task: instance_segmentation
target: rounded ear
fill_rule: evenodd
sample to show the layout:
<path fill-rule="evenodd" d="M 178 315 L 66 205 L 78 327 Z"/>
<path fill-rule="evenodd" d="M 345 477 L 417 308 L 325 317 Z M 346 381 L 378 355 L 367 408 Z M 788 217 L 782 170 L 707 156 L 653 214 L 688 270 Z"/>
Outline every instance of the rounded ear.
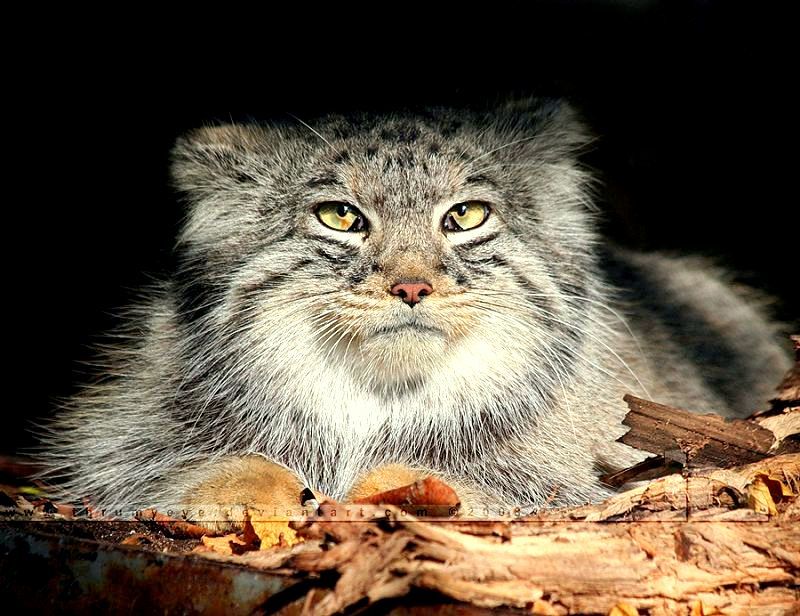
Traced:
<path fill-rule="evenodd" d="M 195 129 L 177 140 L 171 152 L 171 176 L 174 187 L 191 198 L 201 198 L 216 191 L 238 187 L 244 184 L 257 184 L 257 170 L 259 162 L 255 154 L 260 144 L 264 144 L 264 128 L 252 125 L 236 125 L 209 126 Z"/>
<path fill-rule="evenodd" d="M 526 96 L 528 97 L 515 98 L 504 101 L 499 108 L 500 113 L 518 117 L 526 118 L 530 121 L 536 121 L 541 122 L 555 116 L 569 106 L 563 99 L 552 97 L 548 97 Z"/>
<path fill-rule="evenodd" d="M 555 156 L 576 152 L 594 140 L 594 136 L 586 126 L 579 112 L 567 100 L 551 97 L 526 97 L 506 101 L 497 110 L 497 120 L 503 125 L 512 127 L 515 132 L 524 135 L 539 135 L 539 139 L 532 141 L 529 146 L 545 152 L 549 149 Z"/>

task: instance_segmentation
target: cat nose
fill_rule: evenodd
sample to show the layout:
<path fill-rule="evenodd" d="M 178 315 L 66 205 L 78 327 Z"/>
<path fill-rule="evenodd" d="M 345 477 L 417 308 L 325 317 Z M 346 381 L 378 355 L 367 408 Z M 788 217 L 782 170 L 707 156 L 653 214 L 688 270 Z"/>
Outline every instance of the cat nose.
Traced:
<path fill-rule="evenodd" d="M 403 301 L 412 307 L 421 300 L 421 298 L 432 293 L 433 289 L 431 285 L 423 281 L 414 281 L 410 282 L 400 282 L 391 287 L 390 294 L 401 297 Z"/>

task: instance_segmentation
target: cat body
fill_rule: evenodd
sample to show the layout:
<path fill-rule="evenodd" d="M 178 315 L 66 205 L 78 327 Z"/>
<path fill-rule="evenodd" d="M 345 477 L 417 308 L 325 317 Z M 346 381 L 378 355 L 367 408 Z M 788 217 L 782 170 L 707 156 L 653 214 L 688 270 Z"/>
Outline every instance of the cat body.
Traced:
<path fill-rule="evenodd" d="M 642 255 L 610 247 L 599 238 L 589 192 L 591 178 L 576 157 L 589 138 L 570 108 L 558 101 L 517 101 L 490 112 L 435 109 L 420 113 L 326 117 L 312 124 L 228 125 L 199 129 L 179 141 L 173 152 L 173 182 L 187 203 L 187 216 L 176 247 L 177 266 L 172 279 L 150 290 L 149 299 L 132 311 L 123 339 L 105 358 L 106 375 L 74 399 L 46 428 L 40 457 L 71 498 L 87 496 L 101 509 L 178 508 L 215 498 L 215 489 L 243 475 L 242 460 L 266 461 L 321 495 L 346 500 L 366 474 L 389 465 L 441 477 L 457 490 L 464 510 L 571 505 L 601 498 L 609 492 L 597 479 L 600 468 L 623 467 L 642 455 L 614 441 L 624 433 L 622 395 L 631 393 L 686 408 L 731 414 L 752 412 L 762 404 L 789 361 L 761 309 L 747 302 L 704 262 L 661 255 Z M 255 499 L 242 479 L 225 498 L 241 504 Z"/>

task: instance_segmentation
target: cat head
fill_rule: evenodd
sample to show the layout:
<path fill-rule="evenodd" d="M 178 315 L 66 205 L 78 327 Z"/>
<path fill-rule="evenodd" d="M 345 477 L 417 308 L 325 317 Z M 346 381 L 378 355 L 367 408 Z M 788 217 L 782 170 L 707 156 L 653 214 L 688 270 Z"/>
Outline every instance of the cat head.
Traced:
<path fill-rule="evenodd" d="M 490 111 L 431 109 L 418 113 L 335 115 L 305 121 L 291 117 L 281 123 L 220 125 L 198 129 L 179 140 L 173 151 L 172 177 L 188 208 L 177 246 L 178 260 L 175 284 L 180 320 L 194 332 L 206 331 L 208 344 L 246 346 L 254 359 L 286 362 L 299 347 L 323 361 L 347 366 L 353 377 L 373 387 L 393 387 L 426 378 L 448 362 L 499 362 L 498 348 L 530 363 L 532 352 L 552 363 L 575 333 L 566 324 L 577 307 L 570 297 L 591 295 L 594 233 L 587 188 L 591 180 L 576 158 L 589 139 L 572 109 L 559 101 L 532 99 L 512 102 Z"/>

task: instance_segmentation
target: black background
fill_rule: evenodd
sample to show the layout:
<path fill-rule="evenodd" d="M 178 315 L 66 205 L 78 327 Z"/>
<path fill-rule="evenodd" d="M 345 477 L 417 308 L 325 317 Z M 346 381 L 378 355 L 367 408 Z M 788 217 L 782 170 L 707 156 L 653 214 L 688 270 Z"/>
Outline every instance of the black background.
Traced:
<path fill-rule="evenodd" d="M 603 177 L 602 201 L 609 235 L 634 246 L 717 256 L 744 280 L 780 297 L 779 317 L 797 323 L 796 272 L 798 225 L 795 166 L 797 158 L 796 58 L 790 54 L 793 17 L 784 9 L 764 3 L 696 2 L 566 2 L 538 4 L 485 15 L 476 6 L 467 25 L 423 12 L 378 17 L 372 26 L 326 16 L 275 15 L 242 33 L 216 25 L 211 14 L 203 27 L 187 28 L 170 53 L 148 58 L 149 31 L 119 41 L 115 33 L 60 37 L 46 48 L 43 60 L 17 63 L 13 75 L 14 111 L 5 112 L 6 166 L 6 301 L 12 312 L 9 324 L 7 411 L 0 437 L 0 450 L 10 452 L 31 442 L 24 421 L 51 413 L 55 399 L 68 395 L 86 372 L 80 362 L 91 359 L 90 347 L 115 320 L 115 314 L 149 278 L 165 270 L 180 213 L 168 186 L 167 153 L 177 134 L 214 119 L 278 116 L 290 112 L 303 117 L 334 110 L 379 109 L 427 104 L 475 104 L 533 92 L 570 97 L 601 137 L 587 159 Z"/>

